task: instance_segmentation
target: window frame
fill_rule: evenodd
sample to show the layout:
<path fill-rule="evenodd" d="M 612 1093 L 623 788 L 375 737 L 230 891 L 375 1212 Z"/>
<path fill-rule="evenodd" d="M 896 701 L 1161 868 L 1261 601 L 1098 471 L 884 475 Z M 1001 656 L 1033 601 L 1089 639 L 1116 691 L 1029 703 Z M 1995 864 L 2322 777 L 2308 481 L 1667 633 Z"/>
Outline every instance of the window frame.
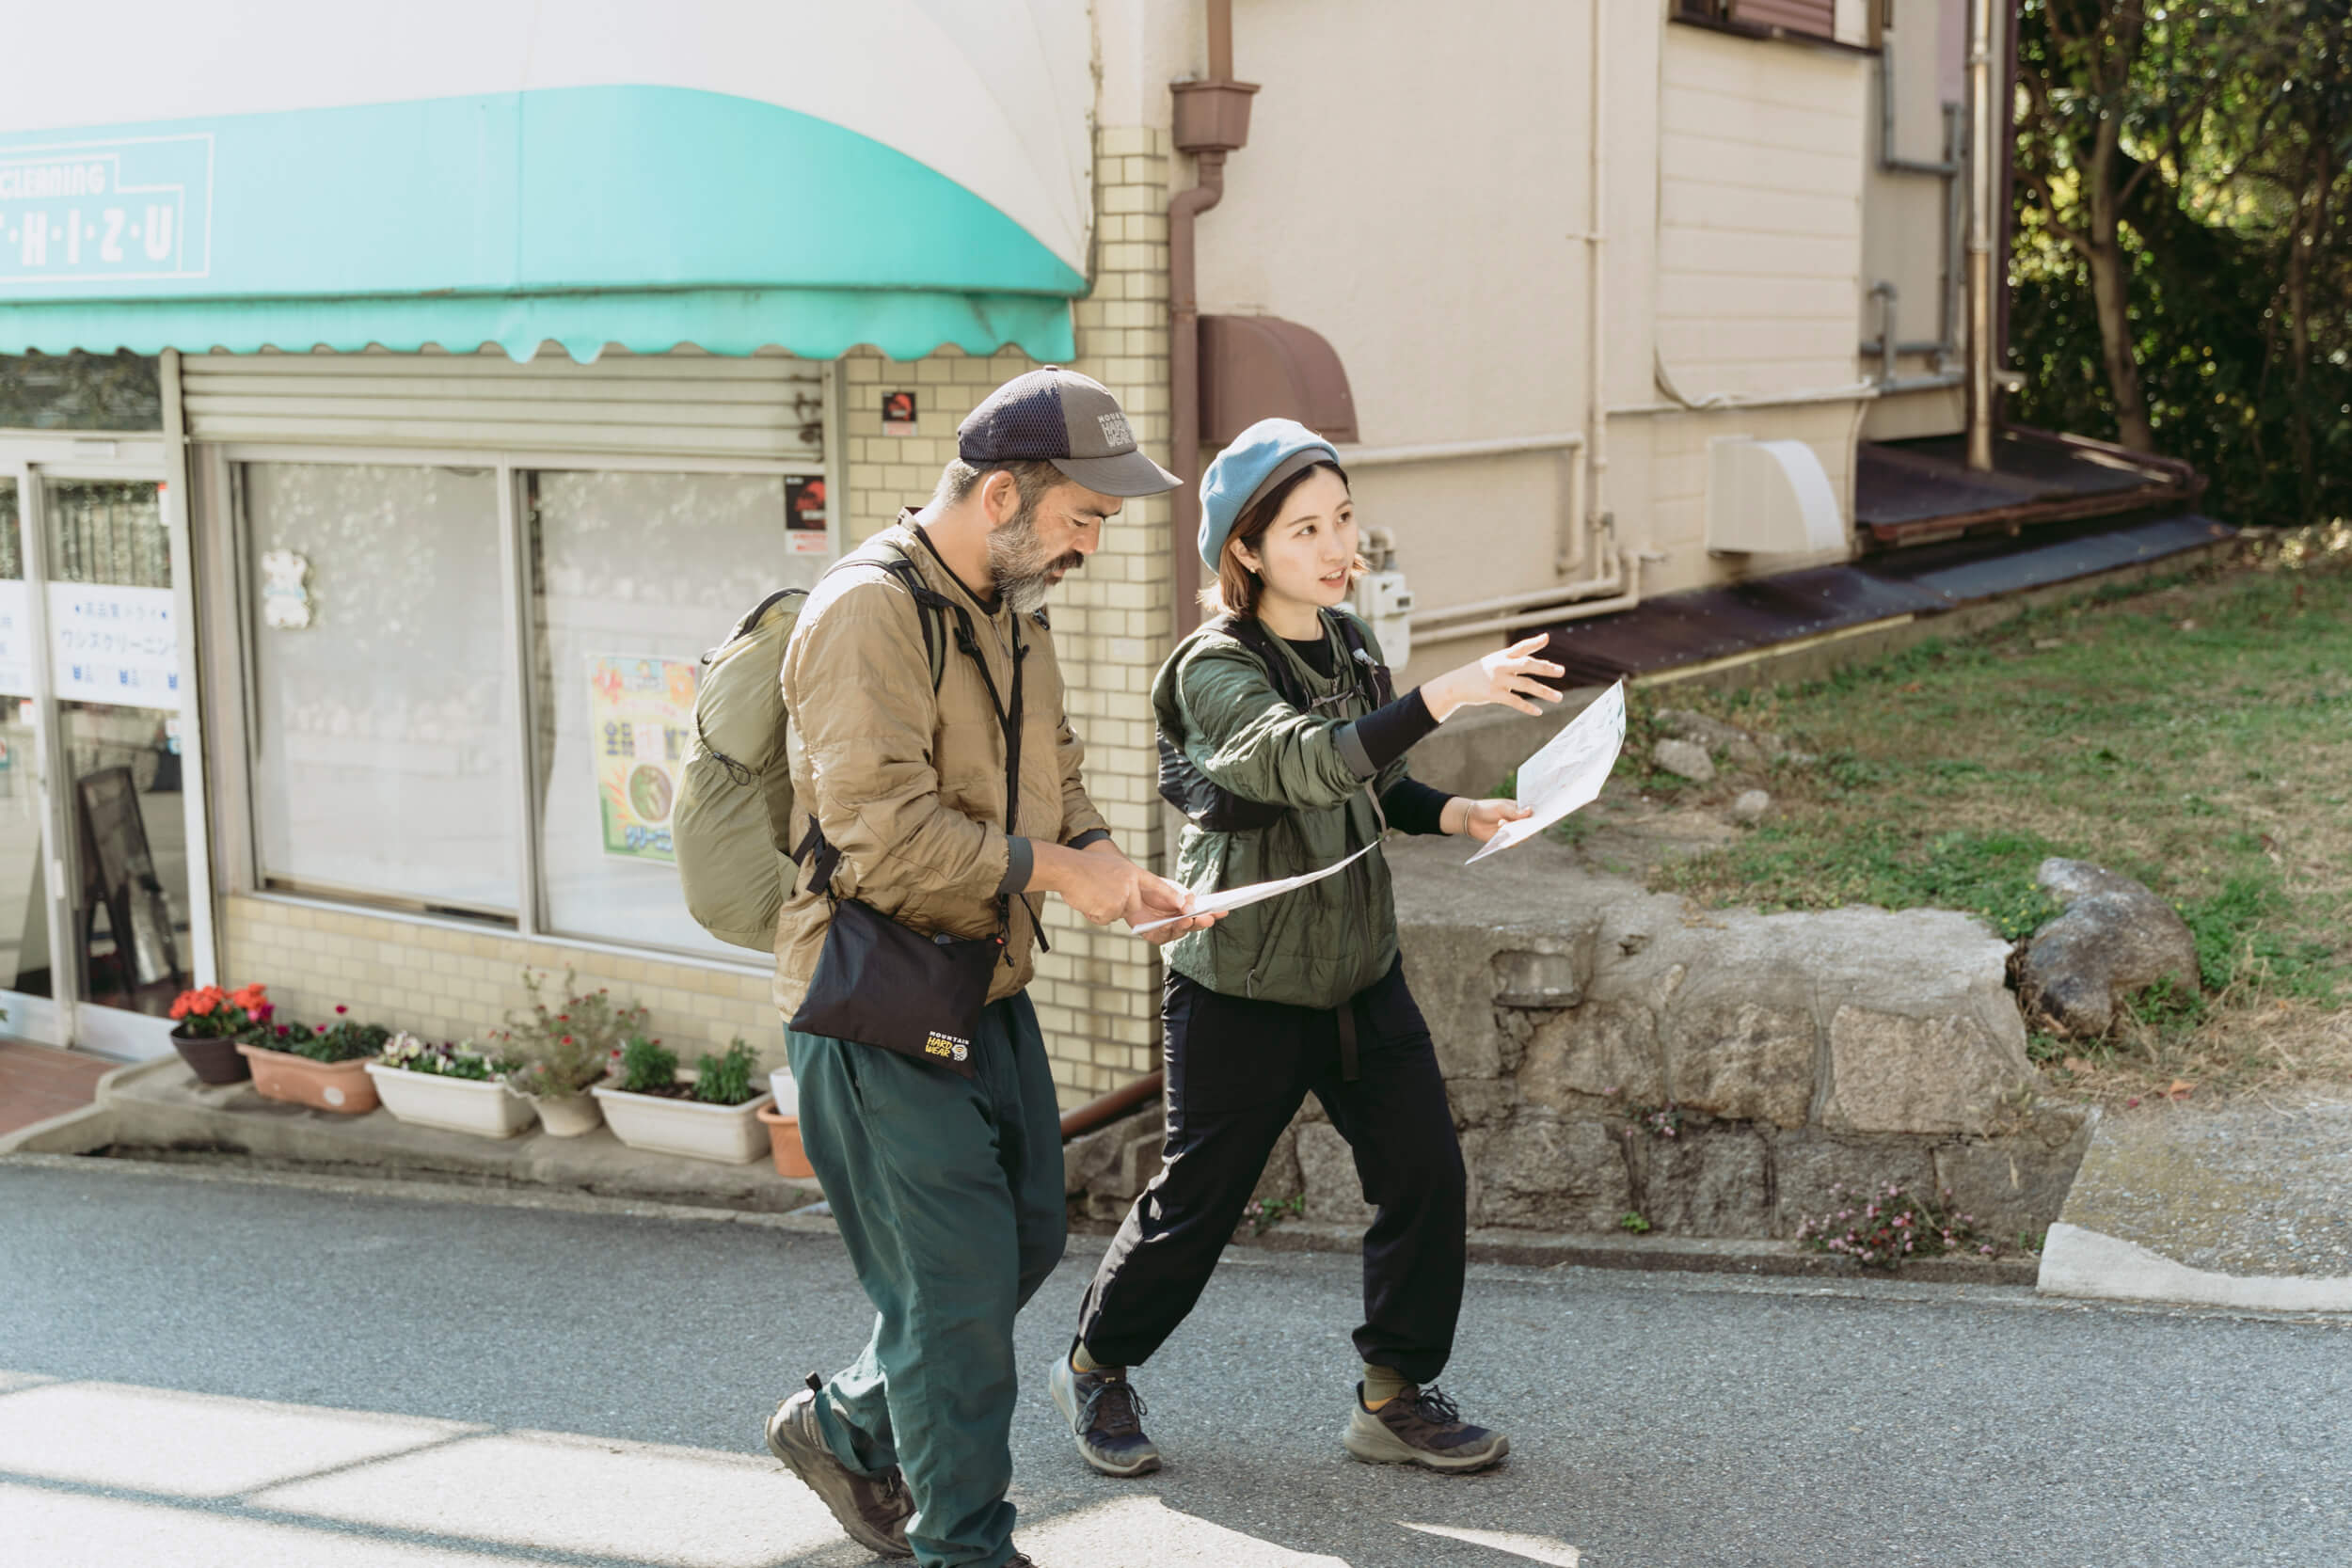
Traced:
<path fill-rule="evenodd" d="M 1737 16 L 1738 0 L 1670 0 L 1667 23 L 1758 41 L 1787 43 L 1874 56 L 1883 52 L 1876 43 L 1856 44 L 1837 39 L 1832 34 L 1818 34 L 1778 25 L 1743 21 Z M 1871 14 L 1876 16 L 1876 0 L 1871 0 Z"/>
<path fill-rule="evenodd" d="M 197 685 L 209 698 L 205 738 L 216 802 L 242 802 L 215 810 L 211 834 L 218 891 L 277 903 L 515 939 L 609 957 L 646 958 L 734 973 L 765 973 L 772 961 L 746 952 L 741 958 L 649 943 L 634 944 L 564 933 L 548 927 L 539 800 L 528 559 L 531 522 L 524 504 L 525 476 L 535 469 L 821 478 L 826 483 L 828 539 L 834 560 L 846 550 L 845 445 L 841 416 L 845 367 L 834 359 L 823 376 L 824 431 L 821 460 L 603 452 L 591 449 L 495 449 L 253 441 L 192 443 L 200 514 L 213 525 L 199 530 L 200 578 L 209 588 L 201 612 L 211 637 L 199 639 Z M 505 626 L 501 641 L 514 677 L 504 720 L 516 784 L 509 830 L 520 835 L 513 915 L 475 914 L 393 895 L 273 883 L 261 865 L 251 721 L 258 678 L 254 631 L 260 609 L 249 572 L 250 532 L 242 483 L 244 466 L 258 463 L 420 467 L 454 467 L 494 469 L 501 566 L 499 604 Z"/>

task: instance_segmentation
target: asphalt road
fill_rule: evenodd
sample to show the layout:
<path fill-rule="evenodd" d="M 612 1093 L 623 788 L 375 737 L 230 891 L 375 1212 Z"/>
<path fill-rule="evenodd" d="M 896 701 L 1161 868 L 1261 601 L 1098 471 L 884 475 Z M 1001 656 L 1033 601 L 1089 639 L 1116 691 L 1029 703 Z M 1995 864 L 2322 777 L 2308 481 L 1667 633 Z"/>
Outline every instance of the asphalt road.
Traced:
<path fill-rule="evenodd" d="M 1013 1434 L 1022 1544 L 1047 1568 L 1213 1562 L 1692 1568 L 1707 1565 L 2271 1565 L 2338 1568 L 2352 1561 L 2352 1323 L 2047 1303 L 2018 1290 L 1477 1267 L 1449 1389 L 1471 1417 L 1511 1432 L 1515 1454 L 1497 1473 L 1452 1479 L 1357 1465 L 1341 1451 L 1358 1289 L 1353 1259 L 1234 1251 L 1184 1330 L 1139 1377 L 1168 1467 L 1136 1483 L 1094 1478 L 1069 1448 L 1041 1388 L 1101 1242 L 1085 1237 L 1019 1327 L 1032 1379 Z M 92 1163 L 0 1165 L 0 1561 L 20 1568 L 110 1563 L 482 1568 L 539 1562 L 725 1568 L 865 1562 L 763 1453 L 758 1423 L 802 1371 L 845 1361 L 871 1319 L 835 1239 L 771 1227 L 172 1174 Z"/>

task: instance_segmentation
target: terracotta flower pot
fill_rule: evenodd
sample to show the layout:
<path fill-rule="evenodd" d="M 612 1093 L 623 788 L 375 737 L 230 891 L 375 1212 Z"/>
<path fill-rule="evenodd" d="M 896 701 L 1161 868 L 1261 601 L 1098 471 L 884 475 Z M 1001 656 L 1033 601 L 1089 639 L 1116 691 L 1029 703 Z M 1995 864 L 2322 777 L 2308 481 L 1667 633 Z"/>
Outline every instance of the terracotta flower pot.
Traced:
<path fill-rule="evenodd" d="M 235 1048 L 250 1062 L 255 1089 L 265 1098 L 304 1105 L 337 1114 L 359 1116 L 377 1108 L 380 1100 L 366 1069 L 373 1056 L 335 1063 L 321 1063 L 306 1057 L 242 1043 Z"/>
<path fill-rule="evenodd" d="M 238 1050 L 238 1043 L 233 1037 L 192 1037 L 176 1030 L 169 1036 L 175 1048 L 201 1084 L 220 1085 L 243 1082 L 251 1076 L 250 1065 Z"/>
<path fill-rule="evenodd" d="M 594 1131 L 604 1123 L 601 1105 L 591 1094 L 583 1093 L 558 1097 L 527 1096 L 536 1109 L 543 1128 L 548 1135 L 560 1137 L 579 1136 Z"/>
<path fill-rule="evenodd" d="M 797 1117 L 782 1116 L 771 1105 L 761 1108 L 756 1118 L 768 1128 L 774 1168 L 780 1176 L 801 1179 L 812 1179 L 815 1173 L 804 1153 Z"/>
<path fill-rule="evenodd" d="M 385 1106 L 399 1121 L 492 1138 L 511 1137 L 530 1126 L 534 1117 L 531 1102 L 497 1080 L 470 1080 L 369 1062 L 365 1069 Z"/>

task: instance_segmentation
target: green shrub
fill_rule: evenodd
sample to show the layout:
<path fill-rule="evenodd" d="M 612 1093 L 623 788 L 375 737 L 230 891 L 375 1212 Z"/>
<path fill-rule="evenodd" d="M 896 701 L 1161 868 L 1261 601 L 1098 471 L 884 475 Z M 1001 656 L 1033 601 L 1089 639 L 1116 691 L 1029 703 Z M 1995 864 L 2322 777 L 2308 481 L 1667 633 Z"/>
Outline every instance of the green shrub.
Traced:
<path fill-rule="evenodd" d="M 753 1080 L 757 1068 L 756 1056 L 745 1041 L 737 1037 L 722 1055 L 703 1054 L 699 1060 L 693 1091 L 695 1100 L 718 1105 L 740 1105 L 755 1098 L 760 1091 Z"/>
<path fill-rule="evenodd" d="M 653 1092 L 675 1087 L 678 1059 L 675 1053 L 662 1047 L 660 1042 L 639 1035 L 631 1037 L 620 1048 L 620 1089 L 630 1092 Z"/>

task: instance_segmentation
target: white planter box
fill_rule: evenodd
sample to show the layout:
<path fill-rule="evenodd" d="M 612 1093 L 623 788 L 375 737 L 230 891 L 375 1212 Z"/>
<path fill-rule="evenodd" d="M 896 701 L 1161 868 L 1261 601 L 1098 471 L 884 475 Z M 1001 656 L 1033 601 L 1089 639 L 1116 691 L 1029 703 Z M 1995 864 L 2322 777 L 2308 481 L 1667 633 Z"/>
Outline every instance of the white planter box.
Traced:
<path fill-rule="evenodd" d="M 532 1124 L 536 1115 L 529 1101 L 496 1080 L 475 1081 L 388 1067 L 370 1061 L 366 1069 L 385 1108 L 404 1122 L 494 1138 L 511 1137 Z"/>
<path fill-rule="evenodd" d="M 599 1085 L 589 1091 L 602 1106 L 606 1121 L 616 1137 L 628 1147 L 726 1164 L 747 1163 L 770 1153 L 770 1134 L 756 1117 L 758 1110 L 770 1104 L 772 1097 L 765 1093 L 739 1106 L 719 1106 L 693 1101 L 639 1094 Z"/>

